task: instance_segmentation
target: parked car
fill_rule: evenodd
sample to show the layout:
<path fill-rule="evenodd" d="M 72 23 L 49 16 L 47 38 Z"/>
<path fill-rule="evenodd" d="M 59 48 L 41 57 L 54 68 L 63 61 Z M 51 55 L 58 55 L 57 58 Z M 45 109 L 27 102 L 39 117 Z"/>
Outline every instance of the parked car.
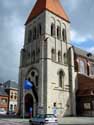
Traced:
<path fill-rule="evenodd" d="M 0 109 L 0 114 L 2 115 L 6 115 L 7 112 L 3 109 Z"/>
<path fill-rule="evenodd" d="M 7 115 L 16 115 L 16 112 L 11 111 L 7 111 Z"/>
<path fill-rule="evenodd" d="M 33 125 L 58 125 L 57 118 L 52 114 L 42 114 L 38 115 L 30 119 L 30 124 Z"/>

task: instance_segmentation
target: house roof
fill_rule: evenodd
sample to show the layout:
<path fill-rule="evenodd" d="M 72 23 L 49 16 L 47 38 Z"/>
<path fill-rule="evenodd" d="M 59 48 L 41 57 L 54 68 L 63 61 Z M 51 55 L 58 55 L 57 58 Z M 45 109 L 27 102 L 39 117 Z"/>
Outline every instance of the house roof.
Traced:
<path fill-rule="evenodd" d="M 47 10 L 58 16 L 67 21 L 70 22 L 68 17 L 63 8 L 61 5 L 60 1 L 58 0 L 37 0 L 35 5 L 32 10 L 26 22 L 26 24 L 27 24 L 32 21 L 32 19 L 39 15 L 40 13 L 46 10 Z"/>
<path fill-rule="evenodd" d="M 79 55 L 80 56 L 84 57 L 90 60 L 94 61 L 94 55 L 91 53 L 81 49 L 76 47 L 74 47 L 74 50 L 75 54 Z M 88 54 L 91 54 L 89 57 Z"/>
<path fill-rule="evenodd" d="M 2 87 L 0 87 L 0 96 L 8 96 L 8 94 L 6 93 L 4 88 Z"/>
<path fill-rule="evenodd" d="M 14 81 L 10 80 L 6 82 L 5 81 L 4 85 L 6 89 L 12 89 L 10 88 L 14 89 L 18 89 L 18 84 Z"/>

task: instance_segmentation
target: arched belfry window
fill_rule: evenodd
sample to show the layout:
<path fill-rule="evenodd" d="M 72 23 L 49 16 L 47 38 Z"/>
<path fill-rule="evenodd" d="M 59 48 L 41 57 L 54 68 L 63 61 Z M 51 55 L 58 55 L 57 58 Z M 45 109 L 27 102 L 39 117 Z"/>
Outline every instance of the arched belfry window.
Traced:
<path fill-rule="evenodd" d="M 37 33 L 37 37 L 39 38 L 41 36 L 42 32 L 42 28 L 41 24 L 38 24 Z"/>
<path fill-rule="evenodd" d="M 60 26 L 57 26 L 57 39 L 60 39 L 61 37 L 61 30 Z"/>
<path fill-rule="evenodd" d="M 36 76 L 35 79 L 36 85 L 38 88 L 38 84 L 39 76 Z"/>
<path fill-rule="evenodd" d="M 58 62 L 61 62 L 62 58 L 61 55 L 61 51 L 58 51 Z"/>
<path fill-rule="evenodd" d="M 55 61 L 55 49 L 52 49 L 51 52 L 51 57 L 52 61 Z"/>
<path fill-rule="evenodd" d="M 80 60 L 79 63 L 79 72 L 85 74 L 85 62 L 82 60 Z"/>
<path fill-rule="evenodd" d="M 66 42 L 67 38 L 66 34 L 66 30 L 65 27 L 62 31 L 62 37 L 64 42 Z"/>
<path fill-rule="evenodd" d="M 63 88 L 64 90 L 64 75 L 65 75 L 63 71 L 61 69 L 59 72 L 59 87 Z"/>
<path fill-rule="evenodd" d="M 33 32 L 33 40 L 37 39 L 36 38 L 36 27 L 34 27 Z"/>
<path fill-rule="evenodd" d="M 51 36 L 55 36 L 55 24 L 53 22 L 51 25 Z"/>
<path fill-rule="evenodd" d="M 28 32 L 28 42 L 29 44 L 32 40 L 32 31 L 30 29 Z"/>
<path fill-rule="evenodd" d="M 63 57 L 64 59 L 64 64 L 67 64 L 68 62 L 67 52 L 66 54 L 65 52 Z"/>
<path fill-rule="evenodd" d="M 42 33 L 42 28 L 40 23 L 39 25 L 39 35 L 43 34 Z"/>

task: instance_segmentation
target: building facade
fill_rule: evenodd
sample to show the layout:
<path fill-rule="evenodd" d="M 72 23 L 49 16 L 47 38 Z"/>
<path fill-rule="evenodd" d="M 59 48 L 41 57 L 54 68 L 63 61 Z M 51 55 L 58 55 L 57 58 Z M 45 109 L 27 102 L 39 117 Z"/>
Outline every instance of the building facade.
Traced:
<path fill-rule="evenodd" d="M 4 109 L 6 112 L 9 111 L 14 112 L 18 112 L 18 84 L 14 81 L 10 80 L 4 83 L 0 84 L 0 109 Z"/>
<path fill-rule="evenodd" d="M 0 86 L 0 109 L 7 111 L 8 109 L 8 94 L 7 94 L 2 86 Z"/>
<path fill-rule="evenodd" d="M 18 108 L 18 84 L 14 81 L 10 80 L 4 83 L 4 88 L 8 95 L 8 111 L 17 112 Z"/>
<path fill-rule="evenodd" d="M 76 94 L 75 92 L 76 96 L 76 109 L 77 115 L 88 116 L 94 116 L 94 55 L 83 50 L 76 48 L 74 48 L 75 60 L 75 72 L 77 73 L 76 78 L 77 83 Z"/>
<path fill-rule="evenodd" d="M 92 60 L 88 58 L 90 57 L 85 58 L 83 51 L 77 48 L 73 47 L 70 43 L 70 23 L 69 19 L 61 5 L 59 0 L 37 0 L 37 1 L 30 14 L 25 24 L 25 36 L 24 45 L 21 51 L 20 63 L 19 76 L 19 101 L 18 99 L 19 105 L 19 112 L 24 115 L 25 114 L 29 113 L 30 107 L 34 108 L 33 109 L 33 115 L 36 115 L 38 113 L 54 113 L 54 108 L 56 113 L 58 117 L 74 115 L 81 115 L 86 113 L 79 112 L 79 103 L 82 107 L 82 103 L 83 102 L 79 101 L 79 97 L 82 101 L 83 96 L 80 96 L 81 91 L 85 91 L 84 90 L 80 81 L 86 77 L 81 73 L 84 72 L 84 68 L 80 68 L 80 64 L 82 65 L 84 65 L 80 61 L 80 59 L 85 60 Z M 31 82 L 32 86 L 33 85 L 32 89 L 28 90 L 24 90 L 23 85 L 24 87 L 24 80 L 26 79 Z M 85 72 L 89 73 L 90 72 L 88 66 Z M 77 61 L 79 60 L 80 63 L 78 67 Z M 80 50 L 83 53 L 79 54 Z M 85 83 L 86 84 L 84 81 L 83 83 L 83 87 Z M 85 56 L 86 54 L 88 52 L 85 52 Z M 79 78 L 81 75 L 81 79 Z M 89 78 L 91 79 L 93 80 L 93 78 Z M 93 84 L 93 82 L 92 83 L 91 87 Z M 88 82 L 87 83 L 90 86 Z M 93 56 L 92 59 L 93 61 Z"/>

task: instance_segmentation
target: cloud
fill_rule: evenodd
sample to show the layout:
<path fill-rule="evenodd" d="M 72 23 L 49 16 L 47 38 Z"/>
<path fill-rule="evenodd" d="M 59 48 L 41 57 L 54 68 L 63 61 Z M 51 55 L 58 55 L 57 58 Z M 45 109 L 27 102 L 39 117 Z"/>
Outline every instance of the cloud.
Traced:
<path fill-rule="evenodd" d="M 94 54 L 94 46 L 92 47 L 87 48 L 87 52 L 88 51 Z"/>
<path fill-rule="evenodd" d="M 93 40 L 93 36 L 89 34 L 85 36 L 86 35 L 83 35 L 78 32 L 74 30 L 72 30 L 71 33 L 71 40 L 72 42 L 77 44 L 81 44 L 89 40 Z"/>
<path fill-rule="evenodd" d="M 24 27 L 23 23 L 24 25 L 23 14 L 21 17 L 20 11 L 21 13 L 20 9 L 22 8 L 16 8 L 18 4 L 10 0 L 11 1 L 7 0 L 6 0 L 6 4 L 3 0 L 0 4 L 2 5 L 0 9 L 2 13 L 0 13 L 0 42 L 1 40 L 0 45 L 0 72 L 1 70 L 0 77 L 0 82 L 2 82 L 11 79 L 9 80 L 14 80 L 18 81 L 19 64 L 20 60 L 19 61 L 20 55 L 20 49 L 22 48 L 24 40 Z"/>
<path fill-rule="evenodd" d="M 76 10 L 78 8 L 81 1 L 82 0 L 61 0 L 62 5 L 66 7 L 65 8 L 69 11 L 67 12 L 72 12 Z"/>
<path fill-rule="evenodd" d="M 70 26 L 71 24 L 72 29 L 73 29 L 82 36 L 84 37 L 85 35 L 85 37 L 88 36 L 89 33 L 91 36 L 94 36 L 94 15 L 93 17 L 94 13 L 94 0 L 62 0 L 62 4 L 64 7 L 66 11 L 68 16 L 69 16 L 71 22 Z"/>
<path fill-rule="evenodd" d="M 10 79 L 18 80 L 19 63 L 20 53 L 20 49 L 22 48 L 24 41 L 24 25 L 27 18 L 32 8 L 36 1 L 37 0 L 20 0 L 18 3 L 18 0 L 1 0 L 0 3 L 0 81 L 4 81 Z M 70 40 L 74 42 L 74 45 L 77 44 L 82 47 L 82 45 L 84 49 L 84 45 L 88 50 L 88 48 L 92 48 L 89 50 L 93 51 L 94 41 L 93 43 L 94 35 L 94 0 L 61 0 L 62 3 L 65 9 L 65 10 L 69 16 L 71 23 L 72 30 L 71 32 L 71 36 L 72 40 Z M 92 44 L 93 45 L 87 44 L 91 42 L 85 42 L 89 40 L 92 40 Z M 88 47 L 85 46 L 90 46 Z"/>

